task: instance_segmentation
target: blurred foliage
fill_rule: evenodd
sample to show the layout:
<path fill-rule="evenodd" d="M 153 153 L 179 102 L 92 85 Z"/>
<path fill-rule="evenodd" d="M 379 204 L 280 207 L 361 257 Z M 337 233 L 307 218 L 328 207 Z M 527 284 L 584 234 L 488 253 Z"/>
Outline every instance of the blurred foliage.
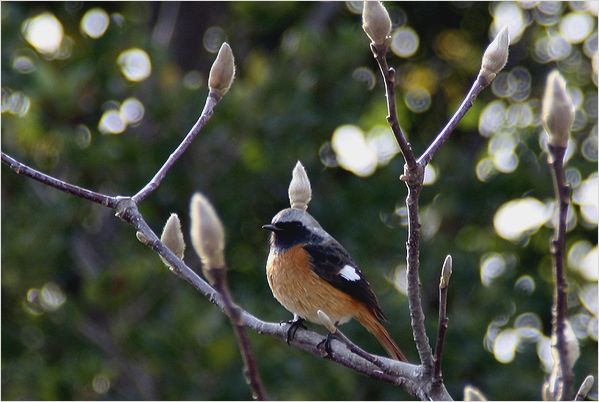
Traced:
<path fill-rule="evenodd" d="M 373 285 L 390 320 L 389 328 L 411 360 L 418 358 L 411 337 L 406 297 L 393 284 L 405 261 L 405 187 L 398 179 L 404 166 L 400 155 L 361 178 L 338 166 L 330 138 L 337 127 L 350 124 L 366 132 L 385 123 L 384 91 L 356 10 L 361 3 L 209 3 L 2 3 L 2 150 L 47 173 L 88 188 L 112 194 L 133 194 L 152 176 L 198 117 L 206 95 L 207 73 L 220 43 L 225 39 L 232 45 L 237 64 L 237 79 L 201 135 L 169 173 L 159 190 L 139 206 L 157 233 L 172 211 L 180 214 L 184 228 L 189 226 L 188 203 L 193 192 L 200 190 L 212 200 L 228 229 L 227 253 L 232 291 L 240 306 L 271 322 L 291 317 L 272 297 L 264 276 L 268 237 L 259 228 L 288 203 L 286 190 L 295 161 L 303 160 L 315 191 L 309 211 L 352 253 Z M 406 59 L 389 53 L 390 64 L 398 68 L 398 114 L 416 152 L 421 152 L 456 109 L 478 71 L 480 57 L 490 39 L 489 26 L 506 21 L 520 29 L 504 74 L 481 97 L 433 161 L 437 180 L 423 190 L 422 285 L 429 337 L 435 339 L 438 277 L 445 254 L 453 255 L 454 273 L 449 292 L 449 328 L 443 364 L 448 390 L 459 399 L 466 384 L 474 384 L 492 399 L 539 399 L 544 373 L 537 351 L 539 333 L 512 346 L 513 360 L 502 365 L 492 349 L 499 332 L 513 327 L 524 312 L 536 317 L 545 336 L 550 332 L 551 281 L 548 248 L 552 230 L 548 222 L 512 241 L 499 237 L 493 227 L 493 215 L 505 201 L 530 196 L 545 202 L 553 197 L 551 180 L 540 145 L 539 102 L 547 73 L 557 66 L 577 98 L 576 144 L 567 166 L 575 188 L 586 180 L 596 194 L 597 128 L 597 47 L 596 10 L 586 10 L 585 2 L 560 3 L 408 2 L 387 4 L 395 26 L 417 33 L 416 51 Z M 222 313 L 163 266 L 158 257 L 136 240 L 134 233 L 106 210 L 16 175 L 2 165 L 2 387 L 4 399 L 245 399 L 249 397 L 231 327 Z M 251 338 L 265 384 L 271 396 L 281 399 L 406 399 L 406 393 L 252 332 Z M 571 268 L 569 314 L 590 327 L 575 325 L 582 354 L 575 367 L 577 385 L 589 372 L 597 376 L 597 272 L 593 281 Z M 581 205 L 573 205 L 576 218 L 568 235 L 568 250 L 577 242 L 597 248 L 596 198 L 593 222 L 581 215 Z M 53 15 L 62 29 L 57 47 L 48 33 L 32 39 L 32 17 Z M 151 71 L 137 58 L 130 67 L 142 77 L 129 81 L 117 59 L 126 49 L 141 49 L 150 57 Z M 570 17 L 591 16 L 591 32 L 582 38 L 563 38 Z M 343 326 L 346 334 L 372 352 L 383 353 L 374 339 L 354 322 Z M 481 282 L 484 262 L 501 262 L 486 286 Z M 123 103 L 133 97 L 143 104 L 142 120 L 138 103 L 128 124 Z M 112 127 L 121 134 L 102 133 L 98 122 L 112 110 Z M 186 262 L 198 270 L 199 259 L 188 249 Z M 509 90 L 513 78 L 524 83 L 524 93 Z M 517 104 L 521 123 L 509 122 Z M 591 302 L 581 303 L 581 292 L 586 289 Z M 484 127 L 484 111 L 493 125 Z"/>

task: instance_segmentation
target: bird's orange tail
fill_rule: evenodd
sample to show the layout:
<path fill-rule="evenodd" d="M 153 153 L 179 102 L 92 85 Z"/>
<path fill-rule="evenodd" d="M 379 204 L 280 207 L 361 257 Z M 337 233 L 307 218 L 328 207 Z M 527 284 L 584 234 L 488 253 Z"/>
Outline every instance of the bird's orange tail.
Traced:
<path fill-rule="evenodd" d="M 400 361 L 407 362 L 406 357 L 396 344 L 380 321 L 376 318 L 374 314 L 365 307 L 364 308 L 360 308 L 356 318 L 368 331 L 376 337 L 379 342 L 391 357 Z"/>

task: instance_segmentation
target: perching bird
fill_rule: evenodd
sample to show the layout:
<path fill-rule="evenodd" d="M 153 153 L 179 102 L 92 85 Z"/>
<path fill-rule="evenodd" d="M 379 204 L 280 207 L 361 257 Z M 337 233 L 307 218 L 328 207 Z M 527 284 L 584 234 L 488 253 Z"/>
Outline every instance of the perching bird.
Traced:
<path fill-rule="evenodd" d="M 271 231 L 270 250 L 266 267 L 268 282 L 275 298 L 288 310 L 294 314 L 294 319 L 288 331 L 288 341 L 293 335 L 304 319 L 322 325 L 317 310 L 322 310 L 336 325 L 344 323 L 354 318 L 373 334 L 391 357 L 403 361 L 408 361 L 382 324 L 386 319 L 370 286 L 347 251 L 306 211 L 308 199 L 303 208 L 288 208 L 281 211 L 273 218 L 271 224 L 264 225 L 263 229 Z M 290 189 L 290 199 L 292 196 L 293 180 Z"/>

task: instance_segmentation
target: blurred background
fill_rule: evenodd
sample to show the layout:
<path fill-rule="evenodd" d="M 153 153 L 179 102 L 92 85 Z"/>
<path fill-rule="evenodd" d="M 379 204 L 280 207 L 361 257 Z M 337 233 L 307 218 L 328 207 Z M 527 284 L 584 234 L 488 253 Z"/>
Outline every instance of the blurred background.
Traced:
<path fill-rule="evenodd" d="M 196 190 L 210 197 L 228 229 L 226 252 L 233 295 L 241 306 L 267 321 L 287 320 L 291 316 L 273 299 L 265 279 L 267 236 L 259 227 L 288 204 L 287 188 L 295 161 L 302 160 L 313 183 L 313 199 L 309 210 L 350 252 L 366 274 L 390 318 L 389 329 L 412 361 L 418 358 L 411 336 L 405 287 L 406 188 L 398 179 L 404 166 L 387 124 L 384 91 L 360 21 L 361 2 L 303 3 L 203 2 L 133 3 L 1 3 L 2 151 L 53 176 L 105 193 L 132 195 L 151 178 L 198 118 L 207 94 L 207 74 L 222 41 L 229 41 L 237 61 L 237 79 L 200 136 L 169 173 L 158 191 L 139 206 L 150 224 L 158 233 L 171 212 L 179 213 L 189 243 L 188 202 Z M 587 374 L 597 375 L 597 219 L 597 2 L 418 2 L 386 3 L 394 24 L 389 63 L 397 68 L 398 117 L 416 152 L 421 153 L 459 105 L 477 74 L 483 50 L 501 27 L 508 24 L 512 40 L 508 65 L 478 100 L 431 163 L 421 201 L 422 238 L 421 275 L 429 338 L 436 336 L 438 276 L 445 254 L 452 253 L 454 264 L 448 309 L 450 319 L 443 364 L 447 388 L 458 399 L 465 385 L 476 385 L 491 399 L 539 399 L 542 381 L 551 367 L 550 343 L 551 263 L 548 247 L 552 235 L 553 189 L 546 161 L 546 139 L 538 117 L 546 75 L 556 67 L 566 79 L 576 109 L 566 173 L 574 191 L 568 222 L 567 269 L 570 285 L 568 314 L 579 356 L 575 366 L 576 388 Z M 103 208 L 18 176 L 2 165 L 2 399 L 248 399 L 250 395 L 242 375 L 241 360 L 226 317 L 185 282 L 172 275 L 155 254 L 138 242 L 132 230 Z M 269 395 L 278 399 L 410 399 L 404 391 L 362 376 L 267 337 L 249 333 Z M 384 353 L 373 337 L 353 322 L 342 327 L 347 335 L 370 352 Z M 190 248 L 185 259 L 199 273 L 199 261 Z"/>

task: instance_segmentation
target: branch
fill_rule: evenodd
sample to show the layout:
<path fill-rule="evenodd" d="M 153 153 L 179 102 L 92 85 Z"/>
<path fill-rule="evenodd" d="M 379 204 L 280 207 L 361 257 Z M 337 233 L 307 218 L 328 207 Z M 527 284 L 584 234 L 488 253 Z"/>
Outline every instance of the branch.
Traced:
<path fill-rule="evenodd" d="M 389 67 L 386 60 L 386 53 L 388 48 L 386 45 L 380 46 L 371 43 L 370 47 L 374 57 L 378 64 L 385 84 L 386 95 L 388 114 L 386 118 L 393 132 L 408 166 L 413 167 L 416 165 L 416 159 L 410 145 L 399 124 L 396 107 L 395 92 L 395 70 Z"/>
<path fill-rule="evenodd" d="M 35 180 L 41 183 L 59 190 L 110 208 L 114 208 L 117 204 L 117 198 L 92 191 L 66 182 L 38 171 L 16 160 L 3 152 L 1 152 L 1 161 L 18 174 L 26 176 Z"/>
<path fill-rule="evenodd" d="M 564 262 L 566 230 L 566 222 L 568 207 L 570 202 L 571 190 L 565 181 L 564 166 L 563 160 L 566 150 L 566 146 L 555 146 L 548 143 L 549 153 L 548 161 L 552 174 L 555 195 L 559 210 L 558 215 L 558 221 L 550 247 L 554 262 L 553 271 L 555 281 L 554 292 L 554 299 L 552 307 L 552 343 L 558 352 L 558 362 L 563 383 L 563 389 L 562 398 L 567 399 L 571 398 L 573 383 L 573 377 L 572 366 L 568 354 L 565 331 L 568 285 L 565 277 Z"/>
<path fill-rule="evenodd" d="M 152 192 L 156 190 L 168 172 L 189 146 L 209 120 L 213 113 L 215 107 L 221 99 L 219 95 L 212 91 L 210 91 L 207 98 L 202 112 L 200 116 L 183 140 L 169 157 L 164 164 L 147 184 L 131 198 L 137 203 L 138 203 L 146 199 Z"/>
<path fill-rule="evenodd" d="M 453 116 L 431 144 L 421 156 L 419 157 L 417 162 L 422 165 L 427 165 L 432 159 L 441 146 L 449 137 L 459 123 L 472 106 L 479 93 L 491 83 L 480 74 L 479 73 L 470 90 L 461 104 Z"/>
<path fill-rule="evenodd" d="M 439 286 L 439 314 L 438 331 L 435 349 L 434 362 L 433 381 L 437 383 L 442 383 L 442 371 L 441 366 L 444 343 L 445 336 L 448 325 L 448 321 L 446 308 L 447 304 L 447 297 L 449 281 L 452 273 L 452 259 L 451 255 L 448 255 L 445 260 L 443 266 Z"/>
<path fill-rule="evenodd" d="M 420 243 L 420 225 L 418 216 L 419 204 L 419 197 L 422 189 L 424 177 L 424 167 L 417 164 L 415 169 L 410 170 L 406 163 L 405 172 L 401 179 L 405 181 L 408 188 L 408 194 L 406 199 L 406 203 L 408 214 L 408 237 L 406 245 L 407 251 L 407 288 L 412 330 L 419 357 L 427 375 L 432 374 L 434 364 L 432 351 L 426 331 L 425 324 L 425 317 L 422 306 L 422 299 L 420 291 L 419 263 Z"/>
<path fill-rule="evenodd" d="M 223 299 L 224 312 L 228 317 L 232 325 L 237 340 L 244 364 L 244 374 L 252 392 L 253 399 L 262 400 L 267 400 L 269 399 L 260 377 L 257 365 L 250 346 L 249 340 L 240 319 L 240 309 L 233 301 L 228 285 L 226 275 L 226 269 L 212 269 L 212 275 L 215 279 L 214 283 L 215 287 L 219 292 Z"/>

